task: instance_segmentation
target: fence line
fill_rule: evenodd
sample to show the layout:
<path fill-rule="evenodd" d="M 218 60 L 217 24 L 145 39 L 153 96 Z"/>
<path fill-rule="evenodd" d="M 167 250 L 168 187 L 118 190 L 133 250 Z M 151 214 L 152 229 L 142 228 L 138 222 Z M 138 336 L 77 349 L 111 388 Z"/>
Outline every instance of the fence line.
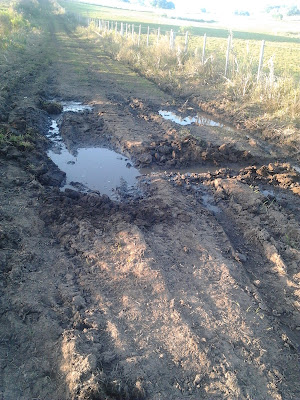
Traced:
<path fill-rule="evenodd" d="M 141 38 L 143 31 L 146 36 L 146 46 L 149 47 L 150 43 L 150 26 L 145 27 L 139 24 L 138 33 L 135 30 L 135 25 L 126 23 L 124 33 L 124 23 L 120 22 L 120 30 L 119 28 L 118 21 L 115 21 L 115 29 L 113 27 L 114 21 L 105 21 L 98 19 L 84 17 L 80 15 L 74 14 L 79 24 L 89 26 L 92 22 L 97 27 L 99 31 L 114 31 L 118 34 L 127 38 L 131 37 L 132 41 L 136 42 L 137 47 L 140 47 L 141 43 Z M 199 38 L 202 36 L 190 35 L 188 31 L 182 34 L 174 32 L 172 28 L 170 31 L 165 31 L 165 33 L 168 38 L 170 51 L 175 50 L 175 36 L 184 37 L 184 53 L 188 53 L 189 41 L 190 36 Z M 233 40 L 231 33 L 227 40 L 227 45 L 225 57 L 225 63 L 224 76 L 227 77 L 230 64 L 230 56 Z M 259 82 L 263 65 L 264 56 L 265 40 L 262 40 L 260 49 L 258 69 L 257 72 L 257 83 Z M 206 32 L 203 36 L 202 59 L 202 63 L 204 66 L 206 59 L 205 60 L 206 53 L 207 35 Z M 152 30 L 157 37 L 156 44 L 159 44 L 162 35 L 161 32 L 161 27 Z"/>

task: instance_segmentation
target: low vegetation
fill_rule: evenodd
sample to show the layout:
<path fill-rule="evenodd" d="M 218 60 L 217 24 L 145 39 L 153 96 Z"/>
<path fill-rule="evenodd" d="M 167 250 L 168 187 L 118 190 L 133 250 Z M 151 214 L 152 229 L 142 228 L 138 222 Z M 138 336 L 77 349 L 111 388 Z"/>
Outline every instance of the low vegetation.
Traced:
<path fill-rule="evenodd" d="M 210 104 L 242 127 L 255 130 L 263 130 L 267 128 L 268 133 L 271 124 L 273 133 L 282 134 L 283 130 L 290 137 L 291 141 L 300 125 L 300 87 L 293 75 L 283 71 L 278 76 L 275 72 L 274 59 L 265 57 L 265 67 L 262 72 L 259 80 L 257 83 L 258 55 L 253 58 L 253 53 L 244 41 L 244 51 L 238 50 L 235 45 L 231 48 L 228 73 L 224 76 L 226 45 L 224 40 L 223 48 L 208 46 L 204 59 L 202 59 L 202 50 L 195 40 L 191 43 L 188 51 L 184 50 L 184 38 L 177 38 L 174 49 L 170 49 L 168 36 L 162 36 L 158 42 L 154 34 L 150 41 L 151 45 L 147 46 L 145 34 L 138 47 L 136 37 L 125 37 L 112 31 L 102 31 L 100 42 L 105 50 L 112 57 L 127 64 L 136 71 L 155 82 L 163 89 L 183 98 L 187 98 L 203 107 L 206 103 Z M 96 26 L 90 26 L 90 34 L 95 30 Z M 258 52 L 260 47 L 256 43 Z"/>

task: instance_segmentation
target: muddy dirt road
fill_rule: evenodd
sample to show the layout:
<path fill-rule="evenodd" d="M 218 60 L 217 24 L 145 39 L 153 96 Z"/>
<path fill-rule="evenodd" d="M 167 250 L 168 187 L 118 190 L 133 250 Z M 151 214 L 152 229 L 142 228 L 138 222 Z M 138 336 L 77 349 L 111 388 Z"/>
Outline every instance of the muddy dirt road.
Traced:
<path fill-rule="evenodd" d="M 30 130 L 35 132 L 32 149 L 7 144 L 0 147 L 1 188 L 0 195 L 1 312 L 0 331 L 0 397 L 4 400 L 53 399 L 147 399 L 151 400 L 206 399 L 296 400 L 300 398 L 299 347 L 300 339 L 300 178 L 297 160 L 290 163 L 284 150 L 279 150 L 251 135 L 221 128 L 191 125 L 188 129 L 160 116 L 159 110 L 179 110 L 182 104 L 101 52 L 101 38 L 87 40 L 79 33 L 72 32 L 63 17 L 55 16 L 49 22 L 51 64 L 32 79 L 19 85 L 2 125 L 16 133 Z M 62 138 L 74 164 L 81 148 L 104 147 L 121 153 L 130 166 L 142 168 L 138 186 L 132 193 L 121 187 L 117 199 L 100 191 L 77 190 L 80 184 L 72 183 L 65 192 L 59 189 L 66 177 L 46 154 L 49 149 L 59 152 L 50 139 L 54 120 L 59 130 L 58 144 Z M 63 111 L 58 104 L 71 101 L 89 105 L 91 109 L 75 112 Z"/>

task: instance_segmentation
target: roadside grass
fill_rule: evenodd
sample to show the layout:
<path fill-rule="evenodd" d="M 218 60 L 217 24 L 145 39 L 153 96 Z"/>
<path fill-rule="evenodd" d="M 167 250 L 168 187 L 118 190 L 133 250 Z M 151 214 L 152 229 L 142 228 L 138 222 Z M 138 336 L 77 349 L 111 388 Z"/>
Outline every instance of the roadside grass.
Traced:
<path fill-rule="evenodd" d="M 230 53 L 230 67 L 228 77 L 224 78 L 225 57 L 216 50 L 209 49 L 202 64 L 201 53 L 196 47 L 191 47 L 187 53 L 184 52 L 184 43 L 178 41 L 173 52 L 169 47 L 169 41 L 167 37 L 162 36 L 159 43 L 155 43 L 156 35 L 152 36 L 153 45 L 147 47 L 145 35 L 141 38 L 140 48 L 136 43 L 136 38 L 126 38 L 112 31 L 103 31 L 99 43 L 107 54 L 113 58 L 129 66 L 135 71 L 151 80 L 164 90 L 182 98 L 188 98 L 202 107 L 204 101 L 213 103 L 216 109 L 230 117 L 232 121 L 241 127 L 258 131 L 271 130 L 280 136 L 283 130 L 291 136 L 296 135 L 299 128 L 300 114 L 300 87 L 292 75 L 283 74 L 276 76 L 273 59 L 268 60 L 262 72 L 259 83 L 256 82 L 258 62 L 253 57 L 247 46 L 237 54 L 234 47 Z M 96 29 L 91 25 L 89 29 L 89 36 Z"/>
<path fill-rule="evenodd" d="M 36 137 L 36 133 L 32 130 L 28 130 L 25 134 L 18 134 L 14 133 L 7 127 L 5 126 L 1 127 L 0 125 L 0 146 L 7 145 L 12 145 L 23 151 L 30 150 L 34 149 L 34 141 Z"/>
<path fill-rule="evenodd" d="M 19 98 L 21 89 L 25 89 L 25 95 L 27 90 L 30 96 L 30 89 L 32 84 L 41 90 L 47 77 L 45 73 L 51 61 L 52 50 L 51 39 L 49 28 L 49 15 L 52 11 L 53 1 L 50 7 L 36 8 L 36 2 L 29 0 L 21 0 L 14 3 L 14 8 L 8 8 L 4 11 L 0 11 L 0 21 L 2 21 L 0 32 L 0 123 L 8 124 L 11 110 L 11 104 Z M 32 135 L 28 136 L 28 132 L 19 131 L 14 134 L 14 130 L 5 132 L 1 131 L 0 142 L 15 145 L 25 149 L 31 147 L 30 139 Z M 34 100 L 28 98 L 28 104 Z M 27 103 L 26 96 L 23 103 Z"/>
<path fill-rule="evenodd" d="M 137 11 L 120 9 L 92 4 L 82 3 L 78 1 L 62 0 L 61 4 L 67 11 L 87 17 L 113 21 L 119 21 L 119 31 L 121 21 L 125 23 L 134 24 L 136 34 L 141 23 L 142 25 L 142 33 L 145 34 L 148 26 L 150 27 L 150 31 L 153 35 L 150 40 L 150 44 L 155 43 L 157 29 L 160 28 L 161 35 L 169 35 L 171 28 L 176 34 L 176 45 L 183 43 L 185 32 L 189 31 L 189 50 L 196 52 L 201 56 L 203 45 L 203 35 L 207 34 L 206 49 L 207 59 L 209 56 L 221 58 L 225 61 L 227 41 L 229 33 L 233 34 L 233 45 L 232 54 L 234 53 L 236 58 L 242 56 L 247 50 L 253 59 L 252 69 L 257 71 L 261 41 L 266 40 L 265 51 L 265 67 L 267 67 L 268 60 L 272 58 L 274 65 L 276 75 L 289 75 L 298 81 L 300 78 L 300 66 L 299 62 L 300 52 L 300 39 L 296 37 L 291 37 L 286 34 L 276 35 L 265 32 L 242 31 L 234 29 L 230 32 L 226 29 L 215 26 L 211 26 L 207 23 L 200 26 L 182 26 L 182 21 L 176 21 L 164 18 L 153 12 L 147 11 Z"/>

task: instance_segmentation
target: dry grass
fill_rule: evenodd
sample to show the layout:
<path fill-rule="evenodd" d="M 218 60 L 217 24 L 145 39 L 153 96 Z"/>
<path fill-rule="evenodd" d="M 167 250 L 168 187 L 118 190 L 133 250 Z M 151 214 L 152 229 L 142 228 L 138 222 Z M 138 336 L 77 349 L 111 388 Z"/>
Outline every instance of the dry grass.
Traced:
<path fill-rule="evenodd" d="M 211 53 L 202 61 L 202 52 L 200 48 L 191 49 L 187 52 L 184 51 L 184 44 L 182 40 L 177 41 L 173 50 L 170 49 L 168 36 L 162 36 L 158 43 L 154 34 L 150 36 L 150 46 L 146 46 L 146 36 L 142 35 L 140 46 L 137 45 L 137 35 L 125 37 L 113 31 L 103 31 L 101 35 L 101 44 L 106 52 L 115 59 L 127 64 L 134 70 L 156 83 L 165 90 L 177 95 L 213 102 L 216 109 L 220 108 L 231 115 L 237 114 L 241 123 L 241 118 L 245 119 L 244 127 L 255 127 L 272 124 L 277 129 L 291 129 L 296 132 L 299 127 L 300 115 L 300 85 L 293 77 L 286 74 L 279 76 L 275 74 L 273 58 L 266 60 L 258 84 L 257 80 L 257 60 L 254 60 L 246 45 L 243 52 L 237 52 L 233 47 L 230 52 L 230 67 L 226 78 L 224 74 L 224 54 L 216 51 Z M 89 29 L 94 30 L 95 26 L 91 25 Z"/>

